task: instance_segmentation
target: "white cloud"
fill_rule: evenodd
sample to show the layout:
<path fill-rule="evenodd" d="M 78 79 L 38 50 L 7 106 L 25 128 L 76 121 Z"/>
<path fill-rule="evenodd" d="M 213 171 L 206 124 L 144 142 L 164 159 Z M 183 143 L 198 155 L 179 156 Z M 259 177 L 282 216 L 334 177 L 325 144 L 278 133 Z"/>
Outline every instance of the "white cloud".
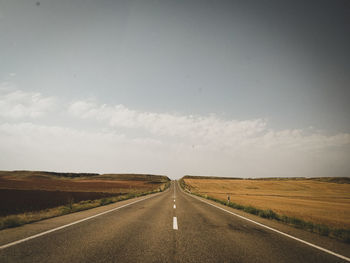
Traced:
<path fill-rule="evenodd" d="M 0 165 L 1 169 L 23 169 L 69 171 L 104 172 L 144 172 L 155 173 L 166 170 L 164 159 L 164 150 L 168 148 L 159 141 L 153 139 L 133 138 L 128 138 L 124 135 L 113 132 L 89 132 L 71 128 L 41 125 L 30 123 L 4 123 L 0 125 L 0 147 L 5 154 L 0 159 Z"/>
<path fill-rule="evenodd" d="M 181 165 L 183 173 L 207 174 L 234 176 L 334 176 L 347 175 L 350 168 L 350 134 L 346 133 L 342 134 L 326 135 L 311 129 L 303 130 L 299 129 L 275 130 L 268 127 L 268 123 L 263 119 L 239 121 L 222 119 L 214 115 L 205 116 L 182 115 L 165 113 L 143 112 L 133 110 L 121 105 L 114 106 L 102 105 L 89 101 L 79 101 L 71 104 L 68 110 L 75 117 L 96 121 L 97 125 L 106 125 L 115 130 L 123 129 L 128 131 L 137 130 L 146 137 L 158 138 L 163 144 L 162 152 L 167 158 L 167 163 Z"/>
<path fill-rule="evenodd" d="M 105 121 L 110 127 L 119 127 L 133 129 L 141 129 L 154 135 L 180 139 L 185 143 L 190 143 L 196 145 L 209 145 L 213 147 L 249 147 L 267 149 L 273 149 L 277 148 L 301 150 L 315 150 L 327 147 L 338 147 L 350 144 L 350 134 L 339 134 L 328 136 L 315 132 L 308 134 L 300 130 L 286 130 L 276 131 L 269 128 L 267 123 L 264 119 L 248 120 L 242 121 L 221 119 L 214 115 L 206 116 L 180 115 L 165 113 L 141 112 L 129 109 L 123 105 L 109 106 L 104 104 L 100 105 L 93 102 L 85 101 L 78 101 L 71 104 L 68 110 L 73 116 L 85 119 L 92 119 L 98 121 Z"/>
<path fill-rule="evenodd" d="M 19 119 L 20 118 L 36 118 L 40 117 L 44 115 L 48 112 L 53 109 L 55 102 L 54 98 L 50 97 L 45 97 L 39 93 L 30 92 L 26 92 L 19 90 L 12 90 L 7 87 L 0 89 L 0 117 Z"/>
<path fill-rule="evenodd" d="M 165 174 L 175 177 L 180 177 L 186 174 L 194 174 L 247 177 L 270 176 L 343 176 L 349 171 L 349 149 L 341 151 L 328 151 L 326 147 L 318 151 L 312 151 L 291 147 L 283 148 L 280 143 L 274 146 L 260 145 L 266 138 L 255 138 L 256 144 L 251 141 L 247 144 L 239 147 L 232 147 L 222 148 L 211 145 L 198 145 L 194 147 L 190 144 L 182 142 L 172 142 L 168 140 L 143 137 L 131 138 L 127 135 L 114 132 L 94 132 L 64 127 L 40 125 L 31 123 L 2 123 L 0 127 L 0 147 L 3 153 L 0 164 L 1 169 L 25 169 L 67 171 L 106 172 L 132 172 Z M 289 146 L 289 134 L 276 136 Z M 335 140 L 339 142 L 348 140 L 348 136 L 344 138 L 334 138 L 325 140 Z M 319 137 L 316 142 L 320 141 Z"/>
<path fill-rule="evenodd" d="M 244 121 L 228 120 L 223 120 L 213 115 L 204 117 L 191 115 L 180 115 L 165 113 L 143 112 L 132 110 L 122 105 L 110 106 L 104 104 L 98 105 L 92 102 L 84 101 L 78 101 L 71 104 L 68 111 L 74 116 L 86 119 L 94 119 L 100 121 L 105 121 L 112 127 L 118 127 L 139 129 L 143 129 L 155 135 L 162 136 L 178 137 L 184 139 L 189 139 L 203 143 L 217 143 L 220 138 L 225 138 L 225 141 L 236 141 L 242 138 L 248 138 L 256 136 L 265 130 L 266 122 L 261 119 Z"/>
<path fill-rule="evenodd" d="M 0 161 L 0 169 L 27 169 L 98 172 L 132 172 L 165 174 L 175 177 L 180 177 L 186 174 L 250 177 L 269 176 L 346 176 L 350 168 L 350 134 L 340 134 L 328 135 L 312 130 L 275 130 L 270 128 L 266 120 L 262 119 L 241 121 L 224 119 L 215 115 L 201 116 L 136 111 L 121 105 L 112 106 L 84 100 L 63 105 L 59 115 L 67 121 L 61 126 L 49 126 L 44 119 L 35 119 L 36 123 L 15 119 L 0 123 L 0 147 L 2 154 Z M 51 120 L 57 115 L 57 111 L 50 112 L 51 106 L 55 102 L 36 93 L 27 93 L 19 91 L 6 92 L 1 101 L 7 116 L 20 116 L 28 119 L 47 113 Z M 23 105 L 25 109 L 19 114 L 10 114 L 16 105 Z M 37 104 L 46 106 L 35 108 Z M 31 103 L 24 105 L 25 101 Z"/>

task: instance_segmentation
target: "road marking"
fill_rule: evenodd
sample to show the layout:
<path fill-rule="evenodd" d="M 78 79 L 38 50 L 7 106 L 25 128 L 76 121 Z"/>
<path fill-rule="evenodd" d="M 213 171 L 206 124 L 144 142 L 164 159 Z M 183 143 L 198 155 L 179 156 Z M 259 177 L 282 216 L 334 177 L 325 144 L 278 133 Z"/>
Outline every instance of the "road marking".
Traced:
<path fill-rule="evenodd" d="M 156 196 L 158 195 L 153 195 L 143 199 L 132 202 L 110 210 L 105 211 L 95 215 L 70 223 L 56 228 L 42 232 L 32 236 L 22 239 L 16 241 L 0 246 L 0 250 L 19 244 L 29 240 L 34 239 L 41 236 L 51 233 L 58 230 L 63 229 L 76 224 L 80 223 L 99 216 L 112 212 L 131 205 L 148 199 Z"/>
<path fill-rule="evenodd" d="M 329 250 L 313 244 L 293 236 L 270 227 L 247 218 L 243 216 L 237 214 L 215 205 L 200 199 L 200 198 L 190 195 L 192 197 L 200 201 L 217 208 L 224 211 L 228 213 L 236 216 L 240 218 L 260 226 L 280 234 L 300 242 L 327 253 L 342 259 L 346 261 L 350 262 L 350 258 L 347 257 L 334 252 Z"/>
<path fill-rule="evenodd" d="M 175 203 L 175 198 L 174 201 Z"/>
<path fill-rule="evenodd" d="M 173 228 L 174 230 L 178 230 L 177 217 L 173 217 Z"/>
<path fill-rule="evenodd" d="M 176 209 L 176 205 L 174 204 L 173 208 Z"/>

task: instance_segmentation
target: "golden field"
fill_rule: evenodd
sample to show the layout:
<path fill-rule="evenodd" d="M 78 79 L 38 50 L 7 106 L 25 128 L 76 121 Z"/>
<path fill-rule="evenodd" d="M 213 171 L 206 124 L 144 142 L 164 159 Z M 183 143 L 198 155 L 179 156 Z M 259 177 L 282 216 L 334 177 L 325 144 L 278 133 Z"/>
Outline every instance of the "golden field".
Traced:
<path fill-rule="evenodd" d="M 251 206 L 262 209 L 270 209 L 279 214 L 297 218 L 319 224 L 323 224 L 331 227 L 349 229 L 350 227 L 350 183 L 344 183 L 326 182 L 326 180 L 310 179 L 268 179 L 264 180 L 250 179 L 201 179 L 194 179 L 185 177 L 184 181 L 188 188 L 194 193 L 206 195 L 223 200 L 227 200 L 227 196 L 230 195 L 231 202 L 247 206 Z"/>

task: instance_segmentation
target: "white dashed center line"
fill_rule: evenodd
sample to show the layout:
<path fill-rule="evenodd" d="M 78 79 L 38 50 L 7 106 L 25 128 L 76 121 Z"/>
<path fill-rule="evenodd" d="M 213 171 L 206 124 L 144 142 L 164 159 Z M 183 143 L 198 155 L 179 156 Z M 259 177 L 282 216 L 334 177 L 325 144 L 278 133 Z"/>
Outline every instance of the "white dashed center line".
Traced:
<path fill-rule="evenodd" d="M 174 230 L 178 230 L 177 217 L 173 217 L 173 228 Z"/>
<path fill-rule="evenodd" d="M 176 209 L 176 205 L 174 204 L 173 208 Z"/>

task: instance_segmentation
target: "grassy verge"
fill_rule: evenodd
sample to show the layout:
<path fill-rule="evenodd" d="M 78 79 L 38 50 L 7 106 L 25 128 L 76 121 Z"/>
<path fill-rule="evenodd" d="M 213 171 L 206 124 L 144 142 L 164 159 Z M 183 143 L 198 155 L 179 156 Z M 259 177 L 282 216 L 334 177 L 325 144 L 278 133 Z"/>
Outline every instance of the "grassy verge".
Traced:
<path fill-rule="evenodd" d="M 39 211 L 35 212 L 30 212 L 14 215 L 5 216 L 0 218 L 0 230 L 2 229 L 14 227 L 46 219 L 63 215 L 93 208 L 133 198 L 143 196 L 154 193 L 161 192 L 165 190 L 170 187 L 170 181 L 160 186 L 158 189 L 150 191 L 138 193 L 130 193 L 123 195 L 93 200 L 87 200 L 76 203 L 74 203 L 72 199 L 67 205 Z"/>
<path fill-rule="evenodd" d="M 222 200 L 206 195 L 191 192 L 190 187 L 185 183 L 183 179 L 179 179 L 179 184 L 183 190 L 197 196 L 211 200 L 221 204 L 227 206 L 252 214 L 256 215 L 263 218 L 275 220 L 292 226 L 297 228 L 306 230 L 310 232 L 317 233 L 323 236 L 328 236 L 339 240 L 350 244 L 350 229 L 338 229 L 329 227 L 321 224 L 317 224 L 297 218 L 278 214 L 270 209 L 265 210 L 250 206 L 241 205 L 233 202 L 229 202 Z"/>

